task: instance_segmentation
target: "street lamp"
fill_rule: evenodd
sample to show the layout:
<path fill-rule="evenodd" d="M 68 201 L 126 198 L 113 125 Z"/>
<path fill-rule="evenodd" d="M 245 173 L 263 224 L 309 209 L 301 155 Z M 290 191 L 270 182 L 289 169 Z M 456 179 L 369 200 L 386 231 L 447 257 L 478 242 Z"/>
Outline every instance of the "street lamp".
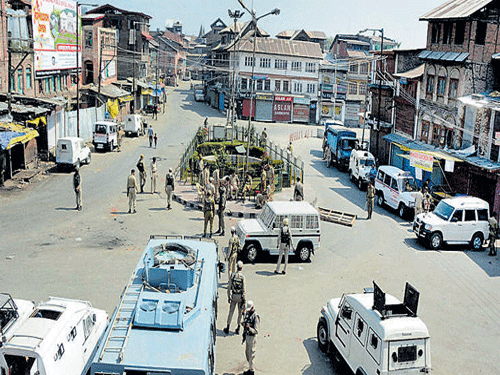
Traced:
<path fill-rule="evenodd" d="M 280 9 L 276 8 L 269 12 L 257 17 L 254 10 L 249 10 L 242 0 L 237 0 L 243 8 L 249 12 L 252 17 L 252 21 L 254 29 L 253 42 L 252 64 L 251 75 L 251 81 L 250 104 L 249 115 L 247 131 L 247 138 L 248 136 L 246 151 L 245 164 L 244 173 L 246 174 L 248 170 L 249 156 L 250 138 L 251 122 L 253 110 L 254 83 L 255 58 L 256 46 L 257 21 L 269 15 L 280 15 Z"/>
<path fill-rule="evenodd" d="M 234 23 L 233 30 L 234 31 L 233 50 L 234 55 L 233 62 L 232 82 L 231 93 L 231 97 L 230 106 L 228 109 L 228 114 L 227 118 L 226 127 L 230 121 L 232 126 L 231 136 L 231 140 L 235 139 L 234 138 L 234 113 L 235 97 L 236 75 L 236 43 L 237 33 L 236 35 L 237 20 L 242 17 L 245 13 L 239 10 L 235 10 L 233 13 L 230 9 L 228 11 L 229 17 L 234 19 Z"/>
<path fill-rule="evenodd" d="M 79 83 L 80 79 L 79 70 L 79 17 L 79 10 L 81 5 L 92 6 L 97 6 L 97 4 L 81 3 L 83 2 L 76 1 L 76 82 L 77 86 L 76 90 L 77 102 L 77 137 L 80 137 L 80 116 L 79 111 L 80 107 L 79 96 Z"/>
<path fill-rule="evenodd" d="M 378 94 L 379 97 L 378 102 L 378 108 L 377 113 L 378 111 L 377 120 L 377 132 L 378 132 L 380 131 L 380 123 L 381 107 L 382 85 L 382 76 L 380 73 L 379 77 Z M 383 56 L 384 48 L 384 30 L 383 28 L 379 29 L 372 29 L 369 28 L 362 30 L 358 33 L 363 33 L 367 31 L 380 32 L 381 34 L 381 56 L 380 67 L 382 67 Z M 377 157 L 378 155 L 378 143 L 379 133 L 378 133 L 377 133 L 375 141 L 376 141 L 376 145 L 375 149 L 377 150 Z M 363 126 L 363 135 L 364 133 L 364 124 Z M 378 70 L 378 66 L 377 69 L 375 70 Z"/>

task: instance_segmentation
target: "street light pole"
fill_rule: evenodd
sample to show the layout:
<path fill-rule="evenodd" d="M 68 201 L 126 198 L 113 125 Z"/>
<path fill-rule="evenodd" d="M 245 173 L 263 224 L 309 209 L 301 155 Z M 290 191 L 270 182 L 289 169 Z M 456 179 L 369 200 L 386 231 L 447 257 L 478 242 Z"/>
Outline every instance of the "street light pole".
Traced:
<path fill-rule="evenodd" d="M 247 142 L 245 164 L 244 173 L 246 174 L 248 171 L 249 157 L 249 152 L 251 137 L 250 133 L 252 124 L 251 123 L 252 119 L 253 107 L 254 85 L 254 76 L 255 68 L 256 60 L 255 62 L 256 44 L 257 25 L 257 21 L 271 14 L 275 15 L 279 15 L 281 9 L 276 8 L 271 11 L 260 16 L 256 17 L 254 10 L 249 10 L 242 0 L 237 0 L 240 4 L 245 10 L 249 12 L 252 17 L 252 23 L 254 28 L 253 43 L 252 63 L 251 76 L 250 106 L 249 113 L 248 125 L 247 130 Z"/>
<path fill-rule="evenodd" d="M 231 140 L 234 141 L 234 117 L 235 97 L 236 75 L 236 42 L 237 34 L 236 36 L 237 20 L 244 15 L 244 12 L 240 12 L 239 10 L 232 11 L 228 10 L 229 17 L 234 18 L 234 24 L 233 29 L 234 33 L 233 48 L 233 55 L 234 53 L 233 62 L 232 80 L 231 95 L 230 106 L 228 109 L 228 113 L 226 125 L 227 127 L 231 122 L 231 129 L 232 127 L 231 136 Z M 231 59 L 228 60 L 231 61 Z"/>

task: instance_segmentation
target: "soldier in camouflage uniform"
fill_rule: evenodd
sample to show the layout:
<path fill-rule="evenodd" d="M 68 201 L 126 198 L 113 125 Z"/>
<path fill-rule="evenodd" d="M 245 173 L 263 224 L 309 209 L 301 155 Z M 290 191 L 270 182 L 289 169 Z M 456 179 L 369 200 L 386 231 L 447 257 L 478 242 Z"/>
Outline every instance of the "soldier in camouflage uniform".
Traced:
<path fill-rule="evenodd" d="M 237 265 L 237 272 L 233 273 L 230 278 L 228 284 L 227 290 L 228 300 L 230 307 L 227 321 L 227 325 L 223 330 L 225 334 L 229 334 L 230 323 L 231 323 L 235 308 L 238 306 L 238 310 L 237 327 L 235 331 L 236 334 L 239 334 L 241 322 L 246 301 L 246 291 L 245 278 L 241 271 L 243 266 L 243 262 L 239 261 Z"/>

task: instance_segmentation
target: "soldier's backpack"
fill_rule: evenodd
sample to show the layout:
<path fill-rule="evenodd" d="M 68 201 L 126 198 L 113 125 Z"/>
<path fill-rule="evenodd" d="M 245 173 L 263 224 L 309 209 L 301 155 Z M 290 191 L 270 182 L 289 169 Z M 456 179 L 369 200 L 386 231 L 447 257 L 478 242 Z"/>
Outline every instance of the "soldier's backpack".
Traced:
<path fill-rule="evenodd" d="M 243 292 L 243 279 L 242 275 L 238 274 L 234 274 L 232 281 L 231 290 L 233 294 L 242 294 Z"/>
<path fill-rule="evenodd" d="M 280 234 L 280 238 L 281 236 L 280 242 L 283 243 L 289 244 L 291 239 L 290 236 L 289 228 L 287 228 L 286 232 L 282 227 Z"/>

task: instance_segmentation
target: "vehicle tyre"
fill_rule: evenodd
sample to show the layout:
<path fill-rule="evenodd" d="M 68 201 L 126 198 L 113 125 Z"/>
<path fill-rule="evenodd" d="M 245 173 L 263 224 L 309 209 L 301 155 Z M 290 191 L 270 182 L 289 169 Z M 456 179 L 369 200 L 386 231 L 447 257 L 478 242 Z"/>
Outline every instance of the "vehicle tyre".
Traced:
<path fill-rule="evenodd" d="M 80 159 L 78 159 L 75 164 L 75 169 L 79 169 L 81 165 Z"/>
<path fill-rule="evenodd" d="M 384 202 L 384 197 L 382 193 L 379 193 L 377 197 L 377 204 L 380 208 L 381 207 L 383 206 L 385 201 Z"/>
<path fill-rule="evenodd" d="M 472 238 L 471 241 L 471 246 L 472 250 L 477 251 L 481 250 L 482 249 L 483 241 L 483 237 L 482 233 L 475 233 Z"/>
<path fill-rule="evenodd" d="M 442 245 L 443 239 L 442 235 L 438 232 L 435 232 L 430 236 L 429 241 L 429 245 L 432 250 L 438 250 L 440 249 Z"/>
<path fill-rule="evenodd" d="M 326 322 L 324 318 L 320 318 L 320 319 L 317 325 L 317 335 L 318 345 L 320 349 L 323 353 L 328 353 L 330 349 L 330 342 L 328 336 L 328 327 Z"/>
<path fill-rule="evenodd" d="M 256 246 L 253 244 L 249 244 L 245 249 L 245 261 L 253 264 L 257 258 L 258 254 L 258 250 Z"/>
<path fill-rule="evenodd" d="M 326 155 L 326 165 L 329 169 L 332 165 L 332 157 L 331 152 L 329 148 L 327 148 Z"/>
<path fill-rule="evenodd" d="M 90 164 L 91 160 L 91 153 L 89 153 L 87 158 L 86 159 L 86 164 Z"/>
<path fill-rule="evenodd" d="M 402 202 L 399 206 L 398 213 L 401 218 L 405 218 L 406 212 L 407 211 L 406 207 Z"/>
<path fill-rule="evenodd" d="M 358 178 L 357 185 L 359 190 L 363 190 L 364 184 L 361 178 L 359 180 Z"/>
<path fill-rule="evenodd" d="M 296 255 L 298 259 L 302 262 L 306 262 L 310 261 L 310 258 L 312 250 L 309 244 L 300 244 L 296 250 Z"/>
<path fill-rule="evenodd" d="M 354 183 L 355 183 L 354 174 L 353 176 L 353 171 L 351 170 L 348 171 L 350 181 Z"/>

